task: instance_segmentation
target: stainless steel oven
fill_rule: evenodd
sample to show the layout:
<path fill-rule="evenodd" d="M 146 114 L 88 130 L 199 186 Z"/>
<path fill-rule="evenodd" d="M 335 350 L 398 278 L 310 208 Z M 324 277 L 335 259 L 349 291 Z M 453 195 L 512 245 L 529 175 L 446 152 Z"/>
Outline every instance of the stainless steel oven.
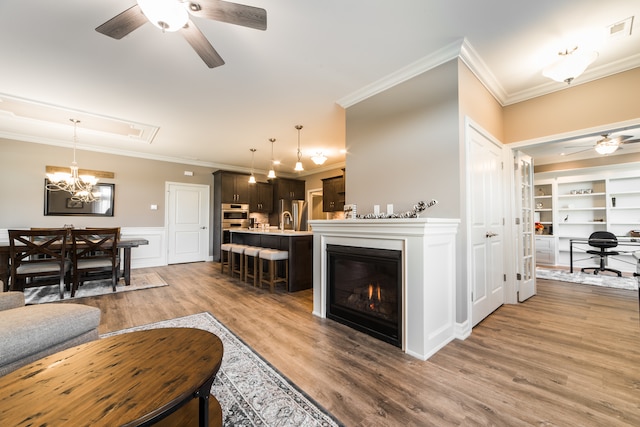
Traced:
<path fill-rule="evenodd" d="M 228 243 L 230 238 L 228 230 L 245 228 L 245 229 L 249 228 L 249 204 L 222 204 L 222 243 Z"/>

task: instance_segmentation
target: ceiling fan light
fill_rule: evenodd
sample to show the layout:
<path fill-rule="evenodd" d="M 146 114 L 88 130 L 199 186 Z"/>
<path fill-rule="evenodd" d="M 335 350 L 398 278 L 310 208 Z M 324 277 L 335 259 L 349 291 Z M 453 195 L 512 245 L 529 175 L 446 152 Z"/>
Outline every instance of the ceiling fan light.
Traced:
<path fill-rule="evenodd" d="M 136 0 L 144 14 L 151 23 L 164 31 L 174 32 L 184 27 L 188 21 L 189 17 L 187 10 L 182 3 L 175 0 Z"/>
<path fill-rule="evenodd" d="M 559 52 L 560 58 L 555 62 L 544 69 L 542 74 L 547 77 L 559 82 L 571 83 L 572 80 L 580 76 L 585 71 L 587 67 L 597 59 L 598 53 L 594 51 L 582 51 L 578 52 L 578 48 L 575 48 L 571 51 Z"/>
<path fill-rule="evenodd" d="M 604 155 L 611 154 L 617 150 L 618 148 L 618 144 L 614 143 L 600 143 L 595 146 L 595 151 L 599 154 Z"/>

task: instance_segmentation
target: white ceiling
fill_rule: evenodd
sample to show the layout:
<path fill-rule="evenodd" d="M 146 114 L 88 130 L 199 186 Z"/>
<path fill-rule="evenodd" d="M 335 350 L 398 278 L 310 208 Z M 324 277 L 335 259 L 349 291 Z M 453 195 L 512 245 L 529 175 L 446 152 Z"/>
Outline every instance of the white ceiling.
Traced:
<path fill-rule="evenodd" d="M 266 8 L 268 22 L 266 32 L 198 18 L 192 18 L 227 63 L 209 70 L 178 32 L 165 34 L 149 23 L 118 41 L 96 32 L 94 28 L 133 5 L 136 0 L 1 0 L 0 5 L 0 94 L 63 108 L 59 125 L 42 126 L 0 114 L 0 136 L 61 145 L 70 145 L 72 131 L 65 113 L 112 118 L 158 131 L 151 142 L 139 139 L 109 138 L 79 128 L 79 146 L 96 150 L 219 167 L 251 167 L 251 148 L 256 148 L 255 169 L 266 170 L 272 152 L 269 138 L 275 138 L 275 158 L 283 160 L 282 171 L 291 169 L 296 160 L 297 124 L 304 125 L 300 135 L 306 171 L 314 170 L 309 157 L 321 149 L 329 159 L 323 169 L 344 163 L 345 121 L 339 102 L 390 75 L 464 38 L 482 66 L 483 78 L 503 106 L 567 87 L 564 83 L 554 83 L 541 75 L 542 68 L 557 58 L 557 52 L 576 45 L 597 49 L 599 57 L 572 86 L 640 65 L 640 0 L 539 0 L 535 1 L 479 0 L 248 0 L 241 3 Z M 630 37 L 606 38 L 607 26 L 635 16 L 635 27 Z"/>

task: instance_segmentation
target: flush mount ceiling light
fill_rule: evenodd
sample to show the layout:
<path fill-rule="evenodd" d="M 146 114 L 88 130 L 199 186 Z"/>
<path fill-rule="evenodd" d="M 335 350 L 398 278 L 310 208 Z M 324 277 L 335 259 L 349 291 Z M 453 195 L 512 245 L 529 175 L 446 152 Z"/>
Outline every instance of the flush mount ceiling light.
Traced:
<path fill-rule="evenodd" d="M 322 165 L 327 159 L 328 158 L 324 156 L 322 152 L 317 152 L 316 155 L 311 158 L 313 162 L 317 165 Z"/>
<path fill-rule="evenodd" d="M 547 67 L 543 71 L 543 75 L 556 81 L 561 82 L 565 82 L 569 84 L 583 73 L 589 65 L 595 61 L 598 56 L 598 53 L 594 51 L 579 51 L 577 46 L 571 50 L 566 50 L 557 54 L 561 57 L 557 61 Z"/>
<path fill-rule="evenodd" d="M 71 193 L 71 201 L 92 202 L 99 198 L 99 192 L 94 192 L 93 187 L 98 183 L 98 178 L 91 175 L 78 175 L 78 168 L 76 160 L 77 130 L 77 126 L 80 121 L 73 118 L 69 120 L 74 124 L 73 145 L 73 160 L 70 169 L 71 173 L 58 172 L 46 174 L 48 181 L 46 188 L 51 191 L 65 191 Z"/>
<path fill-rule="evenodd" d="M 251 173 L 250 177 L 248 181 L 250 184 L 254 184 L 256 183 L 256 179 L 254 175 L 254 160 L 255 152 L 258 151 L 254 148 L 249 149 L 252 153 Z"/>
<path fill-rule="evenodd" d="M 268 173 L 267 178 L 271 179 L 276 178 L 276 176 L 274 168 L 275 163 L 274 159 L 273 150 L 274 142 L 277 140 L 273 138 L 268 139 L 271 143 L 271 160 L 270 169 Z"/>
<path fill-rule="evenodd" d="M 304 127 L 301 125 L 296 125 L 295 128 L 297 129 L 298 133 L 298 141 L 297 158 L 297 162 L 296 162 L 294 170 L 297 171 L 303 171 L 304 169 L 301 162 L 301 156 L 302 154 L 300 148 L 300 130 Z"/>

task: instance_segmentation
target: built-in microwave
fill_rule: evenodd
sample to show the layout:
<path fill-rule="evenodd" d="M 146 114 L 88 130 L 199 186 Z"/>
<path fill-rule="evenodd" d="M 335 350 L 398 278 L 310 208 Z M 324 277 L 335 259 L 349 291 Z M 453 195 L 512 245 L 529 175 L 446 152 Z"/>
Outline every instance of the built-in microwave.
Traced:
<path fill-rule="evenodd" d="M 249 219 L 249 204 L 222 204 L 222 221 L 240 221 Z"/>

